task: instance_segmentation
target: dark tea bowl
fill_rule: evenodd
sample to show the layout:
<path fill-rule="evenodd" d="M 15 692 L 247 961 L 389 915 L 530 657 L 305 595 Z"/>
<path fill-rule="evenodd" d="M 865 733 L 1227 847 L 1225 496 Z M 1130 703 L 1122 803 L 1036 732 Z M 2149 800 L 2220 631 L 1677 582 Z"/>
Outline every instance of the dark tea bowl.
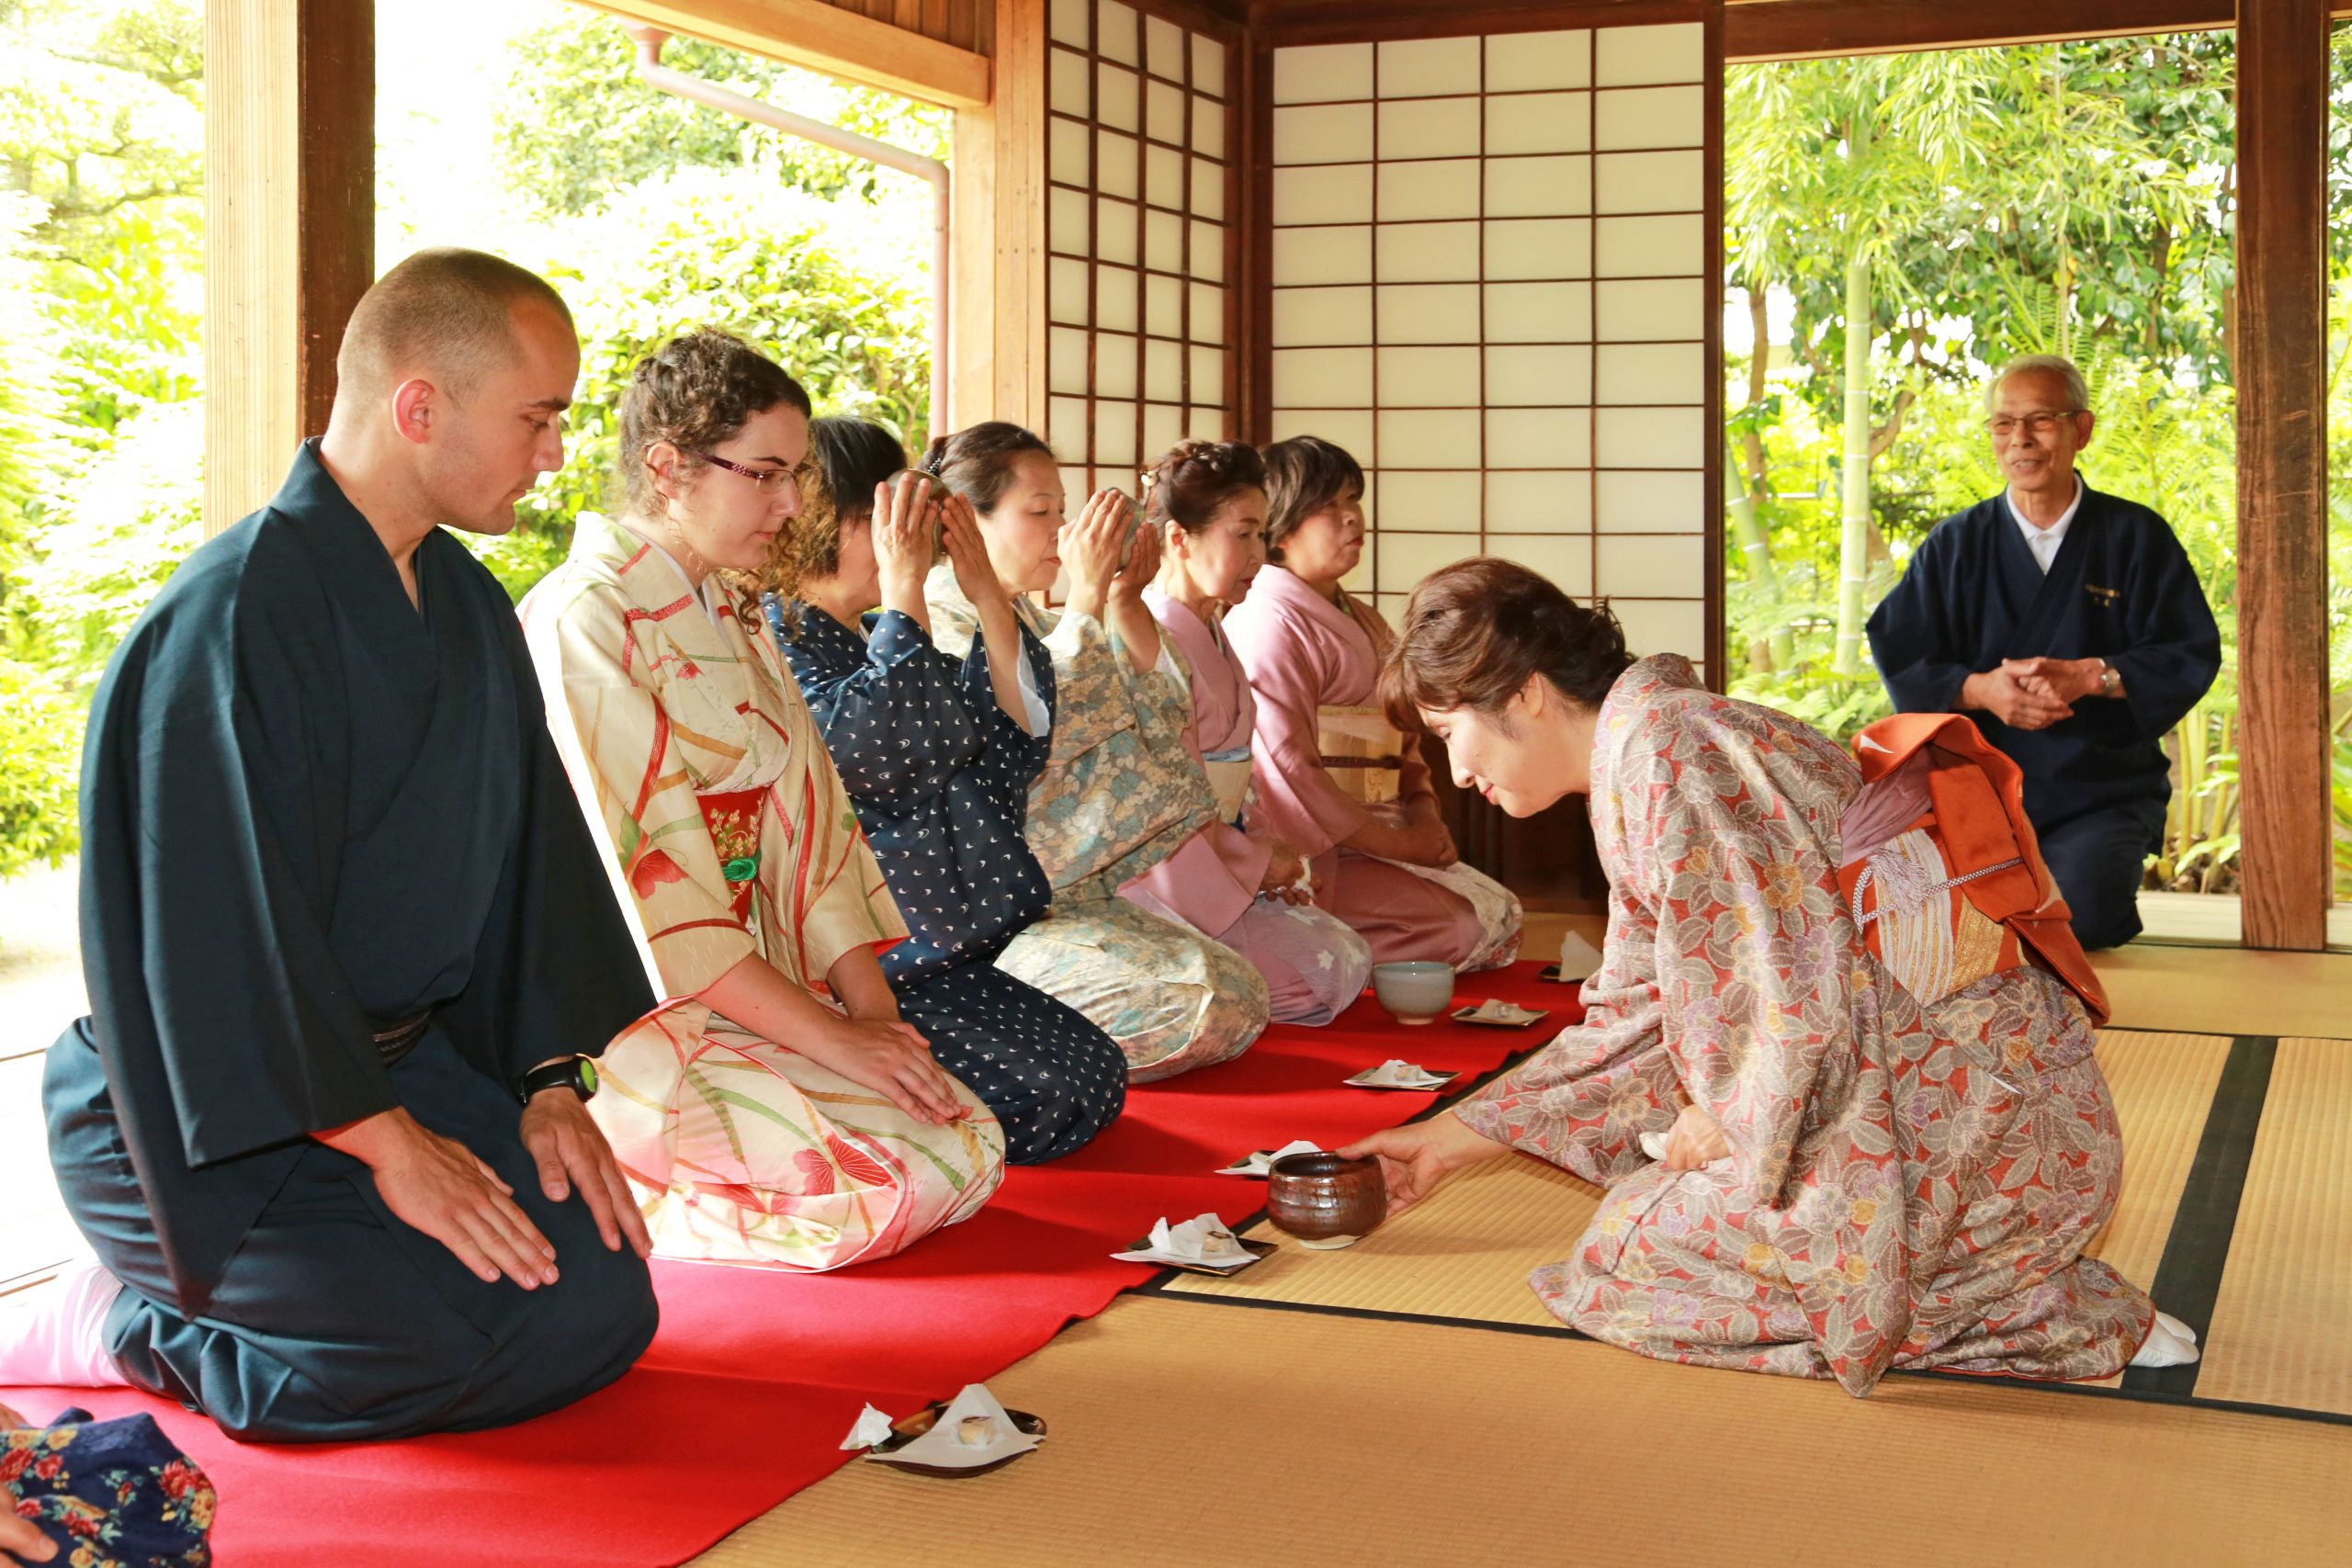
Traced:
<path fill-rule="evenodd" d="M 1379 1163 L 1374 1158 L 1349 1159 L 1333 1153 L 1321 1151 L 1291 1155 L 1273 1163 L 1269 1174 L 1266 1204 L 1267 1216 L 1275 1226 L 1310 1247 L 1343 1247 L 1375 1229 L 1385 1218 L 1387 1196 Z"/>

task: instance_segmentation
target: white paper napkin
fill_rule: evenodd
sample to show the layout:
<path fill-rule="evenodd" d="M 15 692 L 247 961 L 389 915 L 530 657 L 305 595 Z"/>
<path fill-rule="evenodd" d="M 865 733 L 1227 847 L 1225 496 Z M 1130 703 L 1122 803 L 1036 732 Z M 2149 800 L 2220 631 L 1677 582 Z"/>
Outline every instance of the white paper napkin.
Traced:
<path fill-rule="evenodd" d="M 1272 1151 L 1253 1151 L 1225 1167 L 1218 1168 L 1216 1173 L 1237 1176 L 1263 1177 L 1269 1175 L 1273 1163 L 1293 1154 L 1322 1152 L 1318 1145 L 1308 1140 L 1295 1140 Z"/>
<path fill-rule="evenodd" d="M 1654 1161 L 1661 1161 L 1665 1158 L 1668 1145 L 1668 1134 L 1645 1133 L 1640 1135 L 1639 1142 L 1644 1153 Z M 1711 1162 L 1700 1168 L 1711 1170 L 1729 1168 L 1731 1157 L 1726 1156 Z"/>
<path fill-rule="evenodd" d="M 1466 1018 L 1489 1022 L 1516 1025 L 1527 1023 L 1545 1015 L 1543 1010 L 1523 1008 L 1509 1000 L 1489 998 L 1466 1013 Z"/>
<path fill-rule="evenodd" d="M 845 1450 L 868 1449 L 892 1436 L 891 1417 L 870 1404 L 865 1405 L 847 1436 L 839 1446 Z"/>
<path fill-rule="evenodd" d="M 1346 1080 L 1349 1084 L 1361 1087 L 1408 1089 L 1427 1089 L 1438 1087 L 1451 1080 L 1452 1075 L 1440 1076 L 1430 1072 L 1419 1065 L 1392 1058 L 1373 1068 L 1365 1069 Z"/>
<path fill-rule="evenodd" d="M 910 1462 L 944 1468 L 967 1468 L 994 1462 L 1035 1449 L 1041 1440 L 1019 1430 L 1004 1409 L 983 1384 L 967 1384 L 949 1404 L 936 1424 L 927 1432 L 888 1455 L 868 1453 L 867 1458 L 881 1462 Z M 984 1447 L 967 1444 L 956 1436 L 960 1424 L 967 1416 L 989 1416 L 995 1425 L 996 1439 Z"/>
<path fill-rule="evenodd" d="M 1236 1252 L 1211 1254 L 1203 1252 L 1203 1241 L 1212 1231 L 1233 1234 L 1214 1213 L 1206 1213 L 1172 1226 L 1165 1217 L 1156 1221 L 1143 1248 L 1113 1253 L 1114 1259 L 1148 1263 L 1200 1265 L 1221 1269 L 1242 1267 L 1258 1260 L 1257 1256 L 1245 1248 Z"/>
<path fill-rule="evenodd" d="M 1565 980 L 1588 978 L 1600 967 L 1603 956 L 1577 931 L 1570 930 L 1564 934 L 1559 952 L 1560 976 Z"/>

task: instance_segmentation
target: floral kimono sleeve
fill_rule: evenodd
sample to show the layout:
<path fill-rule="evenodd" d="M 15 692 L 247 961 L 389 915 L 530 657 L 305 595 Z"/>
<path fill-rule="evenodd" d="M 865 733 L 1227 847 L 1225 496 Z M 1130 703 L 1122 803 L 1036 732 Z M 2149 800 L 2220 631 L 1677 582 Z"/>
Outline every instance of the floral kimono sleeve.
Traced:
<path fill-rule="evenodd" d="M 1604 963 L 1580 992 L 1587 1015 L 1539 1052 L 1465 1101 L 1456 1113 L 1474 1131 L 1551 1162 L 1595 1184 L 1606 1185 L 1645 1163 L 1639 1135 L 1668 1131 L 1684 1102 L 1673 1058 L 1665 1046 L 1660 989 L 1655 971 L 1657 922 L 1621 881 L 1612 885 Z"/>
<path fill-rule="evenodd" d="M 878 953 L 906 939 L 908 931 L 845 790 L 804 706 L 793 715 L 791 743 L 802 764 L 789 767 L 770 793 L 770 808 L 782 816 L 763 822 L 762 883 L 781 913 L 764 956 L 788 977 L 814 991 L 825 991 L 831 967 L 854 948 L 866 947 Z"/>
<path fill-rule="evenodd" d="M 758 950 L 755 939 L 732 911 L 730 889 L 669 713 L 654 686 L 659 656 L 630 638 L 628 604 L 617 589 L 590 581 L 526 620 L 526 636 L 549 701 L 551 726 L 573 781 L 593 786 L 594 815 L 614 853 L 667 998 L 695 996 Z"/>

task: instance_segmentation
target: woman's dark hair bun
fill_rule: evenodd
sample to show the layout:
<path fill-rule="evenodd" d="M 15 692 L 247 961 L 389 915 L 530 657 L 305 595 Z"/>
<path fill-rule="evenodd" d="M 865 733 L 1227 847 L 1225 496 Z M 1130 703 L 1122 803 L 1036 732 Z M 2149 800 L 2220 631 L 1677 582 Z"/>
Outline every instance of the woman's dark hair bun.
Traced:
<path fill-rule="evenodd" d="M 1480 556 L 1439 570 L 1414 588 L 1381 674 L 1381 695 L 1396 723 L 1426 712 L 1499 710 L 1538 672 L 1564 695 L 1583 707 L 1598 709 L 1619 676 L 1633 663 L 1621 626 L 1606 604 L 1579 605 L 1551 581 L 1524 566 L 1497 558 Z"/>
<path fill-rule="evenodd" d="M 1156 525 L 1173 519 L 1190 534 L 1204 529 L 1228 500 L 1249 490 L 1264 491 L 1266 480 L 1265 464 L 1258 452 L 1245 443 L 1185 440 L 1166 453 L 1143 475 L 1147 520 Z"/>

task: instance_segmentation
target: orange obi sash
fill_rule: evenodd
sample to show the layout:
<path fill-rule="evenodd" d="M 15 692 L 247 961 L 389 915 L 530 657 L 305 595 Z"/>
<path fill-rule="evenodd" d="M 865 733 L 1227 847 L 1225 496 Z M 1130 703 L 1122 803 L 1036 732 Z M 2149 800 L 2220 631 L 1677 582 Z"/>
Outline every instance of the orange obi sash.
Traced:
<path fill-rule="evenodd" d="M 730 893 L 730 910 L 736 919 L 748 927 L 761 862 L 761 811 L 767 791 L 763 788 L 702 794 L 696 796 Z"/>
<path fill-rule="evenodd" d="M 2044 862 L 2022 803 L 2022 775 L 2015 761 L 1983 739 L 1972 721 L 1957 714 L 1904 714 L 1870 725 L 1856 738 L 1855 751 L 1866 784 L 1841 824 L 1848 836 L 1839 886 L 1869 949 L 1917 998 L 1928 1002 L 2027 961 L 2027 950 L 2080 998 L 2095 1026 L 2105 1025 L 2110 1012 L 2103 989 L 2071 929 L 2071 915 Z"/>

